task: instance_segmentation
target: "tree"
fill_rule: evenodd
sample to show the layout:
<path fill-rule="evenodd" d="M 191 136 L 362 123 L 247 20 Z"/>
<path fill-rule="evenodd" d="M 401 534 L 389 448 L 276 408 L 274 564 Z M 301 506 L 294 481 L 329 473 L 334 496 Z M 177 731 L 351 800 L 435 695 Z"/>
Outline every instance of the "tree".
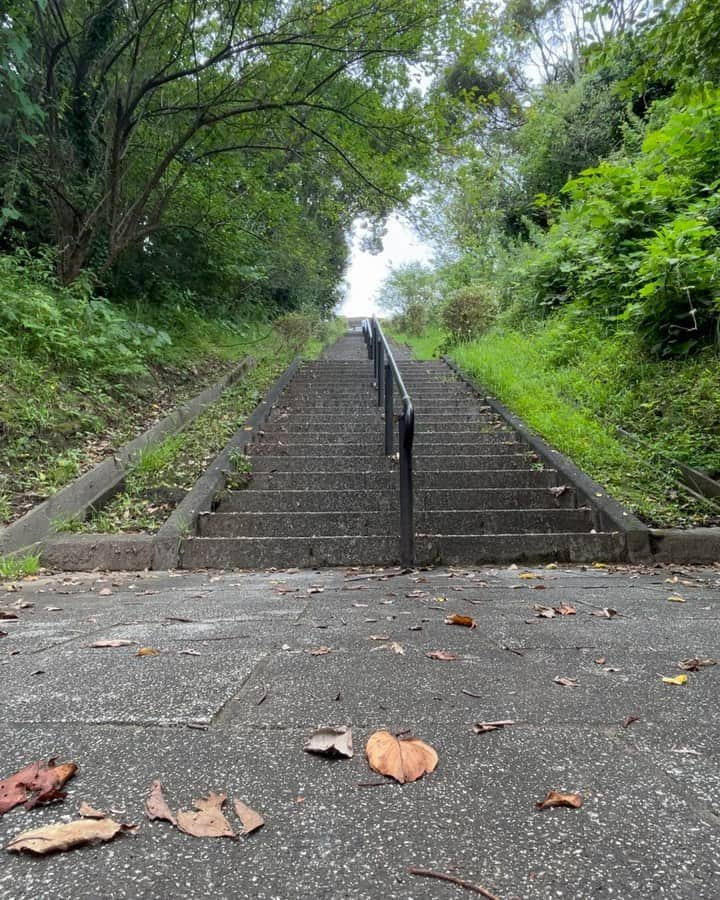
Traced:
<path fill-rule="evenodd" d="M 325 184 L 341 184 L 355 211 L 380 215 L 406 195 L 403 183 L 409 160 L 427 153 L 426 118 L 419 114 L 420 94 L 410 89 L 410 65 L 431 52 L 435 38 L 463 10 L 461 0 L 401 2 L 394 0 L 211 0 L 201 3 L 196 0 L 11 0 L 2 28 L 5 38 L 28 45 L 22 92 L 42 113 L 42 124 L 22 164 L 29 189 L 24 209 L 25 225 L 37 240 L 53 241 L 63 282 L 71 282 L 91 260 L 101 276 L 107 274 L 130 247 L 136 248 L 176 222 L 176 198 L 205 175 L 215 159 L 229 154 L 244 162 L 261 154 L 271 170 L 287 173 L 289 167 L 321 158 Z M 5 171 L 13 153 L 12 140 L 0 148 L 0 166 Z M 32 211 L 36 204 L 45 211 L 43 218 Z"/>

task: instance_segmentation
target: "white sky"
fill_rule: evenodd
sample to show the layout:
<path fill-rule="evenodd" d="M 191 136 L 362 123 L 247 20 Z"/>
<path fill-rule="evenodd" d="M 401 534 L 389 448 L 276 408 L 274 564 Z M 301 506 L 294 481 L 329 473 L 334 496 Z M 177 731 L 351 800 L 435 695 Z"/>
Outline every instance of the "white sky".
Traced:
<path fill-rule="evenodd" d="M 411 227 L 393 213 L 387 221 L 387 232 L 383 240 L 383 251 L 375 256 L 361 249 L 359 235 L 354 231 L 350 262 L 345 280 L 346 284 L 345 299 L 341 302 L 339 314 L 353 317 L 368 316 L 378 312 L 375 300 L 376 293 L 382 282 L 391 269 L 400 264 L 415 261 L 429 261 L 433 251 L 424 244 Z"/>

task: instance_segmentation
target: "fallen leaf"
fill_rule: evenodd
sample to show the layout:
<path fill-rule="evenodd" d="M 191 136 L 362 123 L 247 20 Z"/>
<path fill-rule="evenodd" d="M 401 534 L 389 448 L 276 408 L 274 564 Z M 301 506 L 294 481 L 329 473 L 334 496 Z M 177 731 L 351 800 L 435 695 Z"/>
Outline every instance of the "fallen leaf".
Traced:
<path fill-rule="evenodd" d="M 534 573 L 528 572 L 524 572 L 519 575 L 519 579 L 526 580 L 530 580 L 537 579 L 540 577 Z"/>
<path fill-rule="evenodd" d="M 130 646 L 134 644 L 134 641 L 122 639 L 114 639 L 104 640 L 105 639 L 94 642 L 91 646 L 94 648 L 116 648 Z"/>
<path fill-rule="evenodd" d="M 396 654 L 401 655 L 405 655 L 405 651 L 403 647 L 399 642 L 394 641 L 389 644 L 389 648 Z"/>
<path fill-rule="evenodd" d="M 376 641 L 390 641 L 390 635 L 386 634 L 373 634 L 369 636 L 369 640 Z M 373 620 L 376 621 L 378 620 Z"/>
<path fill-rule="evenodd" d="M 0 815 L 1 815 L 23 802 L 28 810 L 41 803 L 62 799 L 66 796 L 61 789 L 76 772 L 78 767 L 73 763 L 55 764 L 55 758 L 50 758 L 47 763 L 36 761 L 20 771 L 0 782 Z"/>
<path fill-rule="evenodd" d="M 717 660 L 710 658 L 690 658 L 679 661 L 678 664 L 679 668 L 692 672 L 699 671 L 700 668 L 713 666 L 717 664 Z"/>
<path fill-rule="evenodd" d="M 582 806 L 582 798 L 577 794 L 560 792 L 550 790 L 543 800 L 536 802 L 537 809 L 546 809 L 554 807 L 567 807 L 577 809 Z"/>
<path fill-rule="evenodd" d="M 673 593 L 667 598 L 669 602 L 684 603 L 688 602 L 685 598 L 678 594 Z"/>
<path fill-rule="evenodd" d="M 159 780 L 154 780 L 151 787 L 151 791 L 149 796 L 145 802 L 145 808 L 146 816 L 151 820 L 162 820 L 167 821 L 174 825 L 177 825 L 177 820 L 168 805 L 163 794 L 162 785 Z"/>
<path fill-rule="evenodd" d="M 234 800 L 234 809 L 243 826 L 243 828 L 240 834 L 246 836 L 264 826 L 265 822 L 264 818 L 258 813 L 238 800 Z"/>
<path fill-rule="evenodd" d="M 34 607 L 34 603 L 20 598 L 13 605 L 14 608 L 19 609 L 29 609 Z"/>
<path fill-rule="evenodd" d="M 589 614 L 593 616 L 610 619 L 619 614 L 616 609 L 612 608 L 601 608 L 603 609 L 592 610 Z"/>
<path fill-rule="evenodd" d="M 312 586 L 307 589 L 307 593 L 310 594 L 322 593 L 325 589 L 322 587 L 316 586 Z"/>
<path fill-rule="evenodd" d="M 189 649 L 183 649 L 178 651 L 179 655 L 200 656 L 202 655 L 201 652 L 195 649 L 187 648 Z"/>
<path fill-rule="evenodd" d="M 541 618 L 546 618 L 550 619 L 554 618 L 556 614 L 553 608 L 544 606 L 539 604 L 535 604 L 532 608 L 536 613 L 536 617 Z"/>
<path fill-rule="evenodd" d="M 135 655 L 139 657 L 155 656 L 160 654 L 160 650 L 155 648 L 147 647 L 140 647 Z"/>
<path fill-rule="evenodd" d="M 595 664 L 600 665 L 604 665 L 606 661 L 606 657 L 599 657 L 594 660 Z"/>
<path fill-rule="evenodd" d="M 113 592 L 110 588 L 103 588 L 98 592 L 99 596 L 111 596 Z"/>
<path fill-rule="evenodd" d="M 96 809 L 84 802 L 81 802 L 78 812 L 80 816 L 85 818 L 100 819 L 107 818 L 108 814 L 106 811 Z"/>
<path fill-rule="evenodd" d="M 623 721 L 622 725 L 623 729 L 628 727 L 639 720 L 639 716 L 629 716 Z"/>
<path fill-rule="evenodd" d="M 421 590 L 411 590 L 404 595 L 408 598 L 416 598 L 425 596 L 425 592 Z"/>
<path fill-rule="evenodd" d="M 688 674 L 681 674 L 674 677 L 660 676 L 663 683 L 671 685 L 677 685 L 679 686 L 686 685 L 688 681 Z"/>
<path fill-rule="evenodd" d="M 444 661 L 451 661 L 459 659 L 455 654 L 447 651 L 439 650 L 425 652 L 426 656 L 431 659 L 435 660 Z"/>
<path fill-rule="evenodd" d="M 473 629 L 477 627 L 475 620 L 469 616 L 458 614 L 453 614 L 445 618 L 445 623 L 448 624 L 457 625 Z"/>
<path fill-rule="evenodd" d="M 227 798 L 227 794 L 210 792 L 207 797 L 203 797 L 193 801 L 193 805 L 196 811 L 179 810 L 177 814 L 177 827 L 185 833 L 195 837 L 236 837 L 235 833 L 221 810 Z"/>
<path fill-rule="evenodd" d="M 515 724 L 513 720 L 497 720 L 499 721 L 485 722 L 481 722 L 473 724 L 473 729 L 475 733 L 482 734 L 497 730 L 509 725 Z"/>
<path fill-rule="evenodd" d="M 320 647 L 313 649 L 309 651 L 311 655 L 315 656 L 319 656 L 326 655 L 331 652 L 331 648 L 324 645 L 321 645 Z"/>
<path fill-rule="evenodd" d="M 44 608 L 46 612 L 47 611 L 53 612 L 58 611 L 62 611 L 62 608 L 54 606 L 47 606 Z"/>
<path fill-rule="evenodd" d="M 352 739 L 352 729 L 347 726 L 325 726 L 316 730 L 306 742 L 304 748 L 305 752 L 336 758 L 352 758 L 354 754 Z"/>
<path fill-rule="evenodd" d="M 370 767 L 380 774 L 393 778 L 401 784 L 415 781 L 424 775 L 434 771 L 438 762 L 438 756 L 434 749 L 422 740 L 411 737 L 397 737 L 389 732 L 382 730 L 371 734 L 366 746 L 366 753 Z"/>
<path fill-rule="evenodd" d="M 435 596 L 431 598 L 432 602 L 439 603 L 444 603 L 448 601 L 448 598 L 444 596 Z"/>
<path fill-rule="evenodd" d="M 559 606 L 554 608 L 557 613 L 562 616 L 576 615 L 576 609 L 572 606 L 564 602 Z"/>
<path fill-rule="evenodd" d="M 569 677 L 556 676 L 553 682 L 562 686 L 573 687 L 577 687 L 577 680 Z"/>
<path fill-rule="evenodd" d="M 107 818 L 100 819 L 80 819 L 71 822 L 51 825 L 24 832 L 12 840 L 6 847 L 9 852 L 27 851 L 39 855 L 65 851 L 84 844 L 110 841 L 122 832 L 135 832 L 138 827 L 121 824 Z"/>
<path fill-rule="evenodd" d="M 19 616 L 15 613 L 7 610 L 0 610 L 0 620 L 17 620 Z"/>
<path fill-rule="evenodd" d="M 608 568 L 607 564 L 599 562 L 592 562 L 592 567 L 596 569 L 606 569 Z M 597 496 L 602 496 L 602 494 L 598 494 Z"/>

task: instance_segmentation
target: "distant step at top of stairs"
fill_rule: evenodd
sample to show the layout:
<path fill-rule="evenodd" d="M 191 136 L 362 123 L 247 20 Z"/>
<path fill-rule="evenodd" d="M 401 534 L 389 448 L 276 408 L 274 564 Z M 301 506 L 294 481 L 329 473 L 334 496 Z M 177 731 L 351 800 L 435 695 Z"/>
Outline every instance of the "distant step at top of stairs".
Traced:
<path fill-rule="evenodd" d="M 384 454 L 384 425 L 365 345 L 360 334 L 349 334 L 339 339 L 322 359 L 304 364 L 280 397 L 249 450 L 251 474 L 247 489 L 227 489 L 217 496 L 213 509 L 199 516 L 196 533 L 182 542 L 182 565 L 250 568 L 331 565 L 384 565 L 399 562 L 398 465 Z M 415 408 L 417 425 L 413 452 L 416 553 L 417 564 L 469 564 L 543 561 L 582 562 L 623 559 L 627 551 L 623 533 L 599 530 L 595 510 L 580 503 L 575 488 L 535 452 L 517 428 L 502 417 L 476 388 L 459 379 L 446 362 L 403 359 L 399 364 Z"/>

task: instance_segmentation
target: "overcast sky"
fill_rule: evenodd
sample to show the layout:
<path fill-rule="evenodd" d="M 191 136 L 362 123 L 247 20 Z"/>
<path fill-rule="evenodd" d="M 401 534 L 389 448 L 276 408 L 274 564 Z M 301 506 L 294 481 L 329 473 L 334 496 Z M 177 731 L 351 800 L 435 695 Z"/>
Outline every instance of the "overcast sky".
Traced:
<path fill-rule="evenodd" d="M 381 283 L 390 270 L 400 264 L 415 261 L 429 262 L 432 250 L 423 243 L 412 229 L 394 214 L 387 221 L 387 232 L 383 240 L 383 252 L 375 256 L 361 249 L 358 234 L 353 239 L 350 263 L 346 277 L 346 296 L 340 307 L 339 314 L 353 317 L 366 316 L 378 312 L 375 302 L 375 295 Z"/>

